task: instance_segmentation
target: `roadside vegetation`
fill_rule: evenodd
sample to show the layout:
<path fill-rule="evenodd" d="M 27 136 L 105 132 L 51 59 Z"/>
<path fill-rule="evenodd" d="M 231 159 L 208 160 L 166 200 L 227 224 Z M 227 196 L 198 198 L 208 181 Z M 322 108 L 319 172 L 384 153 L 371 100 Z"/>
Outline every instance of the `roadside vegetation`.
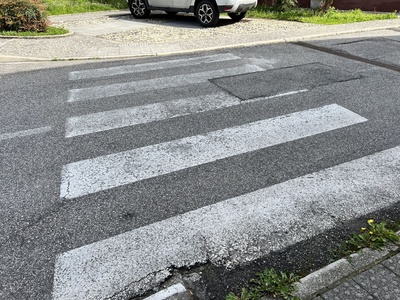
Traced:
<path fill-rule="evenodd" d="M 295 282 L 300 281 L 300 277 L 292 273 L 278 272 L 273 269 L 266 268 L 262 273 L 256 273 L 255 279 L 250 279 L 249 284 L 236 294 L 232 292 L 227 295 L 225 300 L 259 300 L 266 296 L 282 299 L 291 300 L 300 300 L 295 296 L 296 288 Z M 334 260 L 349 256 L 350 254 L 358 252 L 365 248 L 376 250 L 382 250 L 391 242 L 400 246 L 400 238 L 397 232 L 400 228 L 399 222 L 386 222 L 384 221 L 377 223 L 372 219 L 367 221 L 366 227 L 361 228 L 360 232 L 354 234 L 332 251 L 332 259 Z"/>
<path fill-rule="evenodd" d="M 226 300 L 258 300 L 265 296 L 269 296 L 274 298 L 279 297 L 282 299 L 293 300 L 298 300 L 298 298 L 294 296 L 296 289 L 294 283 L 299 281 L 300 277 L 293 274 L 294 273 L 276 272 L 274 268 L 269 269 L 267 268 L 262 272 L 256 274 L 256 278 L 250 280 L 249 288 L 243 288 L 239 294 L 229 293 L 226 298 Z"/>
<path fill-rule="evenodd" d="M 0 0 L 0 35 L 7 36 L 29 36 L 52 35 L 63 34 L 68 32 L 67 30 L 49 26 L 47 19 L 48 15 L 72 14 L 78 13 L 122 9 L 126 9 L 127 5 L 125 0 Z M 330 6 L 334 0 L 325 0 L 319 9 L 309 9 L 299 8 L 297 4 L 297 0 L 276 0 L 272 7 L 261 5 L 248 13 L 248 17 L 273 19 L 293 21 L 320 24 L 338 24 L 367 21 L 372 20 L 392 19 L 397 18 L 396 13 L 365 13 L 360 10 L 356 10 L 341 12 Z"/>
<path fill-rule="evenodd" d="M 5 36 L 43 36 L 64 34 L 69 31 L 67 30 L 50 26 L 48 21 L 46 8 L 40 0 L 0 0 L 0 35 Z"/>
<path fill-rule="evenodd" d="M 400 246 L 400 238 L 397 232 L 400 228 L 399 224 L 395 222 L 387 222 L 383 221 L 379 223 L 375 223 L 373 219 L 367 221 L 367 227 L 362 227 L 359 233 L 355 233 L 347 240 L 340 245 L 337 249 L 333 251 L 336 258 L 341 258 L 357 252 L 365 248 L 369 248 L 375 250 L 382 250 L 390 242 L 394 243 Z"/>
<path fill-rule="evenodd" d="M 296 7 L 285 10 L 278 10 L 274 7 L 262 6 L 258 6 L 257 8 L 249 12 L 247 16 L 253 18 L 261 18 L 294 21 L 306 23 L 323 24 L 327 25 L 351 23 L 375 20 L 396 19 L 397 17 L 396 13 L 367 13 L 357 9 L 349 11 L 339 11 L 332 7 L 331 7 L 326 10 L 316 10 Z"/>
<path fill-rule="evenodd" d="M 43 36 L 60 35 L 68 33 L 69 31 L 65 29 L 49 26 L 48 25 L 46 31 L 42 32 L 30 31 L 24 31 L 20 32 L 14 31 L 2 31 L 1 30 L 0 35 L 7 36 L 18 36 L 22 37 L 35 36 Z"/>
<path fill-rule="evenodd" d="M 124 0 L 42 0 L 44 5 L 45 5 L 48 13 L 50 15 L 70 14 L 77 13 L 89 12 L 110 10 L 123 9 L 128 9 L 127 2 Z"/>

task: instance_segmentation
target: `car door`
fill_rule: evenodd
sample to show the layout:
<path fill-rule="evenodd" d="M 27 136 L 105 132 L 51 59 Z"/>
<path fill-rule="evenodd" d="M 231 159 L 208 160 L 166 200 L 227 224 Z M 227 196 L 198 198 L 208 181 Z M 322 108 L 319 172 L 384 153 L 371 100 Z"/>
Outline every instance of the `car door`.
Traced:
<path fill-rule="evenodd" d="M 173 0 L 147 0 L 150 7 L 163 8 L 169 8 L 173 7 Z"/>
<path fill-rule="evenodd" d="M 172 0 L 173 2 L 174 8 L 180 8 L 187 9 L 192 5 L 190 4 L 194 3 L 194 0 Z"/>

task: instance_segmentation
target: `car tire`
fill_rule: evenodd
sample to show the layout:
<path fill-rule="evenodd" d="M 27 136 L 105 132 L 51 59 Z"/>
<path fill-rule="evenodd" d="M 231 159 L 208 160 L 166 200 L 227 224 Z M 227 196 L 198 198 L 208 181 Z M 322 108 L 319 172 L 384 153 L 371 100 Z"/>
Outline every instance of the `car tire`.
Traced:
<path fill-rule="evenodd" d="M 214 2 L 209 0 L 203 0 L 197 5 L 195 13 L 197 19 L 200 24 L 204 27 L 210 27 L 214 26 L 218 23 L 219 19 L 219 12 L 218 8 Z"/>
<path fill-rule="evenodd" d="M 148 17 L 150 13 L 150 11 L 146 6 L 145 0 L 129 0 L 128 2 L 129 8 L 133 17 L 139 19 L 143 19 Z"/>
<path fill-rule="evenodd" d="M 233 21 L 237 22 L 241 20 L 245 17 L 246 13 L 247 12 L 243 12 L 241 13 L 228 13 L 228 15 Z"/>

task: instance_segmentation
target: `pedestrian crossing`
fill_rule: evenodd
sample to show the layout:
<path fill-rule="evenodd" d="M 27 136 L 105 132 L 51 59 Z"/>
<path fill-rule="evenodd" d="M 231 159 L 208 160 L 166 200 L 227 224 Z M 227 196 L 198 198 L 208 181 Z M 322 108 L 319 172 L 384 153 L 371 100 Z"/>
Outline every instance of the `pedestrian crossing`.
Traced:
<path fill-rule="evenodd" d="M 385 174 L 384 178 L 389 186 L 398 180 L 398 175 L 394 177 L 390 170 L 399 160 L 399 148 L 395 148 L 373 156 L 354 161 L 312 174 L 203 207 L 105 240 L 60 254 L 57 259 L 55 267 L 53 299 L 104 299 L 115 295 L 130 286 L 132 295 L 140 288 L 134 285 L 149 276 L 159 276 L 155 281 L 160 282 L 171 274 L 166 270 L 171 266 L 188 266 L 207 261 L 249 260 L 305 239 L 335 226 L 335 222 L 325 219 L 330 214 L 343 214 L 343 218 L 352 218 L 366 212 L 382 207 L 383 203 L 364 203 L 363 195 L 378 184 L 373 180 L 377 173 Z M 132 184 L 152 178 L 238 156 L 262 149 L 346 128 L 367 122 L 366 118 L 336 103 L 329 104 L 226 127 L 220 129 L 104 155 L 67 163 L 61 169 L 60 197 L 64 201 L 79 201 L 82 197 Z M 257 65 L 249 64 L 238 56 L 229 53 L 225 54 L 197 56 L 191 59 L 172 59 L 158 62 L 70 72 L 69 76 L 70 82 L 186 66 L 206 64 L 211 70 L 101 85 L 91 84 L 69 90 L 67 102 L 72 103 L 129 95 L 139 96 L 150 91 L 181 87 L 190 87 L 200 84 L 211 85 L 210 80 L 217 78 L 266 71 Z M 80 142 L 95 133 L 99 134 L 112 130 L 117 131 L 122 128 L 135 128 L 140 124 L 151 124 L 184 116 L 189 118 L 194 115 L 218 110 L 222 117 L 226 109 L 278 97 L 284 97 L 309 91 L 307 86 L 297 91 L 283 90 L 274 96 L 262 97 L 244 102 L 223 89 L 200 95 L 139 105 L 67 117 L 65 127 L 65 139 L 81 136 Z M 312 232 L 299 233 L 290 239 L 280 236 L 282 231 L 299 225 L 314 224 Z M 360 205 L 364 208 L 357 210 L 342 198 L 349 190 L 356 193 L 353 204 Z M 309 206 L 316 202 L 320 203 L 321 215 L 310 215 Z M 225 61 L 236 61 L 236 67 L 223 67 Z M 328 193 L 336 194 L 338 201 L 332 203 Z"/>
<path fill-rule="evenodd" d="M 232 60 L 239 60 L 239 57 L 230 53 L 219 54 L 195 57 L 191 58 L 167 60 L 159 62 L 137 64 L 125 66 L 121 66 L 88 70 L 80 71 L 74 71 L 69 73 L 69 80 L 78 80 L 113 76 L 120 75 L 124 75 L 138 73 L 148 71 L 161 70 L 167 68 L 173 68 L 182 67 L 195 66 L 203 64 L 210 64 L 224 62 Z"/>
<path fill-rule="evenodd" d="M 182 86 L 188 86 L 192 84 L 197 84 L 204 83 L 214 78 L 237 75 L 240 74 L 246 74 L 254 72 L 263 71 L 264 69 L 255 65 L 246 64 L 242 66 L 224 69 L 179 75 L 130 82 L 124 83 L 120 83 L 91 87 L 87 88 L 73 89 L 69 91 L 69 97 L 68 102 L 73 102 L 119 96 L 130 94 L 139 93 L 168 88 L 172 88 Z"/>
<path fill-rule="evenodd" d="M 68 199 L 85 195 L 165 174 L 245 153 L 301 138 L 367 121 L 368 120 L 340 106 L 334 104 L 331 105 L 247 124 L 155 145 L 72 163 L 64 166 L 62 174 L 61 197 Z"/>

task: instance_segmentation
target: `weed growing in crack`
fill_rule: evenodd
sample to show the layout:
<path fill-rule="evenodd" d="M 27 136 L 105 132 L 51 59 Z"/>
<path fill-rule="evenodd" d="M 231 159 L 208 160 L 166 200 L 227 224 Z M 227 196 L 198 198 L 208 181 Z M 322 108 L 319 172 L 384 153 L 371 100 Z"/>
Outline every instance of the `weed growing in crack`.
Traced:
<path fill-rule="evenodd" d="M 340 245 L 337 251 L 337 255 L 343 257 L 361 250 L 364 248 L 369 248 L 375 250 L 380 250 L 388 244 L 388 242 L 400 243 L 400 238 L 397 234 L 394 228 L 398 227 L 397 223 L 389 228 L 387 222 L 376 223 L 371 219 L 367 221 L 368 227 L 361 228 L 360 233 L 353 234 L 351 238 Z"/>
<path fill-rule="evenodd" d="M 226 297 L 226 300 L 257 300 L 264 296 L 280 297 L 287 300 L 298 300 L 298 298 L 294 296 L 296 289 L 294 283 L 300 280 L 300 277 L 293 274 L 294 273 L 276 272 L 273 268 L 269 269 L 268 268 L 261 272 L 256 274 L 256 278 L 250 280 L 251 285 L 249 289 L 243 288 L 240 294 L 238 295 L 231 293 Z"/>

